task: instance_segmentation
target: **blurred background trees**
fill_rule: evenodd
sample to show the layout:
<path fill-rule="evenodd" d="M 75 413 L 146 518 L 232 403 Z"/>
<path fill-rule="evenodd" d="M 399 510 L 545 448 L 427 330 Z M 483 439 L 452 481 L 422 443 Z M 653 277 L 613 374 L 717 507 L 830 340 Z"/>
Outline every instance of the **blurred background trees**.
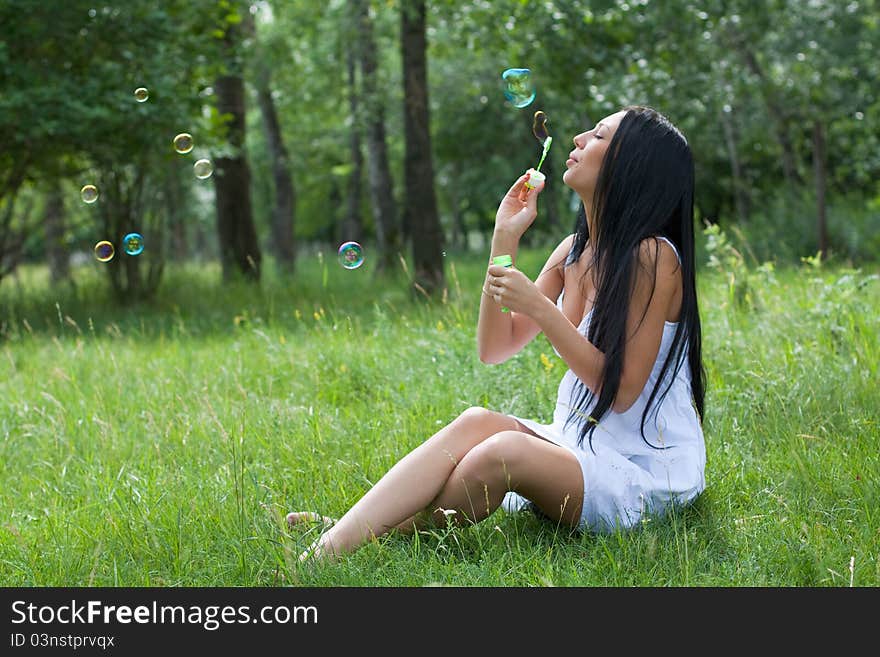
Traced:
<path fill-rule="evenodd" d="M 219 260 L 224 280 L 241 276 L 257 282 L 266 265 L 285 276 L 296 276 L 296 253 L 353 239 L 362 242 L 379 275 L 404 257 L 413 260 L 413 281 L 429 294 L 443 286 L 445 250 L 485 249 L 498 199 L 520 173 L 537 162 L 541 148 L 529 131 L 534 110 L 545 110 L 554 144 L 543 166 L 550 180 L 541 201 L 541 215 L 526 237 L 531 244 L 555 243 L 573 227 L 576 200 L 559 179 L 573 136 L 626 104 L 651 104 L 685 132 L 697 157 L 697 220 L 734 228 L 758 259 L 794 260 L 817 252 L 858 262 L 876 257 L 880 244 L 880 134 L 877 93 L 880 8 L 875 0 L 834 2 L 787 0 L 547 1 L 355 0 L 300 1 L 182 0 L 108 2 L 7 0 L 0 8 L 0 281 L 23 262 L 46 262 L 57 285 L 75 282 L 77 262 L 106 269 L 109 284 L 120 299 L 144 299 L 157 290 L 166 264 Z M 531 68 L 538 98 L 522 110 L 504 102 L 500 73 L 511 66 Z M 119 242 L 128 231 L 144 234 L 146 249 L 137 258 L 124 255 Z M 102 238 L 115 243 L 118 254 L 108 263 L 96 263 L 90 250 Z M 193 134 L 195 148 L 182 156 L 170 143 L 180 132 Z M 214 176 L 197 180 L 191 167 L 198 157 L 212 160 Z M 87 183 L 98 186 L 99 201 L 85 205 L 78 190 Z M 143 85 L 150 99 L 139 104 L 132 94 Z"/>

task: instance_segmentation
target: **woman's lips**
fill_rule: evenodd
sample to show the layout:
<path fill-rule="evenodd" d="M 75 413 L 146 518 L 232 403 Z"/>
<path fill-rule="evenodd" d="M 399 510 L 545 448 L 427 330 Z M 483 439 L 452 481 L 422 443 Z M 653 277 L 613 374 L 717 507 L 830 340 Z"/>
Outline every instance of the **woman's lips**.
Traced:
<path fill-rule="evenodd" d="M 577 161 L 572 158 L 568 158 L 566 161 L 566 166 L 570 166 L 576 162 Z"/>

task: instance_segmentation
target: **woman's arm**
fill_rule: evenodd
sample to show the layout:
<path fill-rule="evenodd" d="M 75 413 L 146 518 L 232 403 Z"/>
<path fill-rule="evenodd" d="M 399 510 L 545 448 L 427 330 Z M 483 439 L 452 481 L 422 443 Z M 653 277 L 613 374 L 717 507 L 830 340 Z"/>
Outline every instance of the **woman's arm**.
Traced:
<path fill-rule="evenodd" d="M 502 363 L 517 353 L 540 332 L 540 327 L 529 315 L 519 312 L 501 313 L 501 305 L 486 294 L 482 294 L 477 332 L 479 357 L 482 362 L 490 364 Z M 535 285 L 547 299 L 555 301 L 563 287 L 563 266 L 572 244 L 574 235 L 570 235 L 561 242 L 549 257 L 536 280 Z M 515 258 L 519 238 L 513 239 L 497 232 L 493 237 L 491 256 L 507 253 Z M 487 274 L 483 287 L 486 291 L 490 275 Z"/>

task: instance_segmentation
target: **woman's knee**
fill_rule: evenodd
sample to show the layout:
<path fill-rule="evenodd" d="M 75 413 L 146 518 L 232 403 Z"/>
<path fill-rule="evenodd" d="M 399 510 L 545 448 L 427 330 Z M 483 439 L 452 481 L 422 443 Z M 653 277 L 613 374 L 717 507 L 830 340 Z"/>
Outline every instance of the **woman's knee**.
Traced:
<path fill-rule="evenodd" d="M 470 450 L 460 465 L 460 473 L 471 478 L 477 479 L 487 484 L 492 483 L 502 483 L 508 487 L 514 485 L 513 479 L 526 453 L 528 437 L 520 432 L 512 430 L 506 430 L 495 433 Z"/>
<path fill-rule="evenodd" d="M 466 409 L 453 421 L 456 423 L 471 426 L 479 426 L 489 424 L 498 414 L 483 407 L 475 406 Z"/>
<path fill-rule="evenodd" d="M 480 407 L 471 407 L 462 412 L 457 418 L 425 442 L 423 446 L 429 449 L 439 449 L 453 461 L 456 465 L 471 451 L 491 436 L 507 429 L 513 429 L 516 425 L 515 419 Z"/>

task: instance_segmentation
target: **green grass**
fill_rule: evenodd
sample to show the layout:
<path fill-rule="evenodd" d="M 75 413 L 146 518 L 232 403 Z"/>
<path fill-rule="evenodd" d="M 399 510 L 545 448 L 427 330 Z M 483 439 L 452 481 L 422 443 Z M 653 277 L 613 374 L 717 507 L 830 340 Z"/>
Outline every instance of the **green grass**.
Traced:
<path fill-rule="evenodd" d="M 402 456 L 473 404 L 549 421 L 564 365 L 542 335 L 502 366 L 486 366 L 476 358 L 475 327 L 484 256 L 450 254 L 447 259 L 448 296 L 434 304 L 410 297 L 402 276 L 378 285 L 369 266 L 346 272 L 328 257 L 302 259 L 294 281 L 269 274 L 259 291 L 244 285 L 219 286 L 216 267 L 169 270 L 155 302 L 128 308 L 112 304 L 91 264 L 77 271 L 77 288 L 51 291 L 40 268 L 0 284 L 0 584 L 10 586 L 374 586 L 450 585 L 469 586 L 880 586 L 880 500 L 878 496 L 880 417 L 880 287 L 875 268 L 857 271 L 808 265 L 791 269 L 703 269 L 699 277 L 708 385 L 706 404 L 707 489 L 693 506 L 672 517 L 647 522 L 637 531 L 603 536 L 575 534 L 530 515 L 498 512 L 482 523 L 465 529 L 440 528 L 412 537 L 391 535 L 331 565 L 298 566 L 294 557 L 314 539 L 316 530 L 288 530 L 282 518 L 289 509 L 312 509 L 338 517 Z M 525 250 L 517 264 L 534 277 L 546 253 Z M 748 278 L 747 304 L 734 292 Z"/>

